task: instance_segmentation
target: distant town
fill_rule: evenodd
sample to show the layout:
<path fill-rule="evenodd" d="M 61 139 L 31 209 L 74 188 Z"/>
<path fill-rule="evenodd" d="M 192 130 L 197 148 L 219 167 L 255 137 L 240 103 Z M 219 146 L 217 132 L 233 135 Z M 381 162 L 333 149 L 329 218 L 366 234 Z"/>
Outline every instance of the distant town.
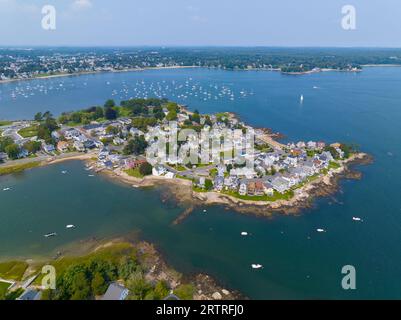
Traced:
<path fill-rule="evenodd" d="M 401 65 L 401 51 L 396 49 L 379 49 L 372 51 L 367 51 L 363 49 L 313 49 L 315 48 L 301 49 L 255 48 L 159 48 L 33 48 L 0 48 L 0 81 L 7 81 L 60 76 L 86 73 L 140 70 L 147 68 L 198 67 L 218 68 L 228 70 L 266 70 L 279 71 L 290 74 L 299 74 L 331 70 L 344 71 L 360 71 L 364 65 Z"/>

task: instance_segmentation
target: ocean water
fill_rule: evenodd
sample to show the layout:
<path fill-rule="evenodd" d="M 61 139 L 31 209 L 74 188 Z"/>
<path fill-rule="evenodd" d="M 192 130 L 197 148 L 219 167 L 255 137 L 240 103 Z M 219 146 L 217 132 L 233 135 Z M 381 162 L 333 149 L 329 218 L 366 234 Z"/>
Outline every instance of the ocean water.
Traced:
<path fill-rule="evenodd" d="M 268 219 L 239 214 L 220 206 L 196 209 L 190 217 L 177 227 L 170 223 L 185 209 L 162 201 L 158 190 L 140 190 L 112 182 L 100 176 L 90 178 L 80 162 L 70 162 L 29 171 L 22 174 L 0 178 L 0 189 L 11 187 L 10 191 L 0 191 L 0 257 L 42 254 L 56 250 L 59 246 L 93 236 L 108 237 L 138 231 L 141 237 L 155 243 L 170 264 L 184 272 L 208 272 L 228 287 L 237 289 L 253 299 L 302 298 L 356 299 L 361 298 L 401 298 L 401 253 L 399 247 L 401 240 L 401 138 L 399 126 L 401 119 L 401 68 L 367 68 L 361 73 L 324 73 L 301 76 L 288 76 L 270 72 L 235 72 L 201 69 L 161 70 L 127 73 L 104 74 L 4 84 L 0 86 L 0 119 L 31 118 L 38 111 L 50 110 L 55 114 L 101 103 L 114 94 L 116 100 L 157 92 L 203 112 L 233 111 L 251 125 L 269 127 L 286 135 L 287 141 L 308 140 L 342 141 L 355 143 L 374 157 L 374 164 L 357 168 L 363 173 L 362 181 L 342 181 L 341 191 L 332 197 L 318 199 L 313 207 L 294 217 L 277 215 Z M 354 265 L 357 273 L 356 290 L 343 290 L 341 268 L 345 265 Z M 21 85 L 29 94 L 26 98 L 19 94 L 13 95 Z M 43 233 L 57 232 L 59 237 L 44 239 Z M 264 269 L 254 270 L 249 266 L 253 263 L 264 264 Z M 66 223 L 78 225 L 74 230 L 65 230 Z M 352 221 L 354 215 L 365 220 L 361 223 Z M 250 233 L 250 237 L 240 237 L 242 230 Z M 316 228 L 325 228 L 327 233 L 317 233 Z M 53 87 L 45 95 L 43 87 Z M 300 103 L 301 93 L 305 100 Z"/>

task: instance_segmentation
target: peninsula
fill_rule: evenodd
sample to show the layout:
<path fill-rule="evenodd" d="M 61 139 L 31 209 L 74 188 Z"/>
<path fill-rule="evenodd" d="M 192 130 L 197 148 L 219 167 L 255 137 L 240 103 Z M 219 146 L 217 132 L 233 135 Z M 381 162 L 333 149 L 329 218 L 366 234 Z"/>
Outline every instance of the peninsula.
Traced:
<path fill-rule="evenodd" d="M 103 105 L 79 111 L 64 113 L 56 119 L 49 112 L 36 114 L 34 121 L 3 122 L 1 127 L 0 150 L 0 174 L 8 174 L 38 166 L 74 159 L 87 160 L 87 169 L 99 173 L 103 173 L 136 187 L 167 185 L 178 200 L 202 204 L 219 204 L 228 206 L 238 211 L 261 215 L 269 215 L 273 212 L 296 213 L 301 209 L 310 206 L 314 197 L 327 195 L 337 190 L 337 182 L 341 177 L 358 178 L 350 169 L 351 164 L 370 162 L 370 158 L 367 154 L 359 152 L 355 146 L 343 143 L 328 143 L 321 141 L 301 141 L 283 144 L 276 140 L 277 134 L 266 128 L 254 128 L 246 124 L 231 113 L 201 114 L 196 110 L 192 112 L 185 107 L 167 99 L 129 99 L 118 105 L 110 99 Z M 173 123 L 178 137 L 185 131 L 184 138 L 178 141 L 178 156 L 171 153 L 171 142 L 167 142 L 157 160 L 148 158 L 160 147 L 161 137 L 168 139 L 173 136 Z M 200 148 L 203 144 L 211 141 L 215 149 L 205 158 Z M 222 139 L 227 132 L 234 134 L 229 140 Z M 205 131 L 210 135 L 206 138 L 201 136 Z"/>

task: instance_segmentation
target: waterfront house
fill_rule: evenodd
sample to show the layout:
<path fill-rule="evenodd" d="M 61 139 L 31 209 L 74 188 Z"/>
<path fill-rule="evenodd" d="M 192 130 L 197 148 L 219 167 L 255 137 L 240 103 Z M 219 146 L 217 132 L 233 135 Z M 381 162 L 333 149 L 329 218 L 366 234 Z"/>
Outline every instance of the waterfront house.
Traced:
<path fill-rule="evenodd" d="M 56 151 L 54 146 L 50 144 L 44 144 L 43 146 L 43 150 L 47 153 L 54 153 L 52 152 Z"/>
<path fill-rule="evenodd" d="M 271 184 L 274 190 L 278 191 L 279 193 L 283 193 L 289 190 L 290 188 L 289 181 L 280 176 L 276 177 L 271 181 Z"/>
<path fill-rule="evenodd" d="M 241 182 L 239 189 L 239 193 L 241 196 L 245 196 L 247 193 L 247 186 L 246 182 Z"/>
<path fill-rule="evenodd" d="M 57 144 L 57 150 L 60 152 L 64 152 L 68 151 L 69 146 L 68 142 L 64 141 L 59 141 Z"/>

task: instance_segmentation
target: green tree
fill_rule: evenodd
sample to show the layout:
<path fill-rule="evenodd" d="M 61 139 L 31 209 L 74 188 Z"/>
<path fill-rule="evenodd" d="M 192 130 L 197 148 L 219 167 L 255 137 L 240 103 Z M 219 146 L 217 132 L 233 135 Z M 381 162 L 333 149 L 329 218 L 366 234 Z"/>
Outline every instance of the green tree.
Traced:
<path fill-rule="evenodd" d="M 107 108 L 114 108 L 116 105 L 114 100 L 110 99 L 109 99 L 105 102 L 104 107 Z"/>
<path fill-rule="evenodd" d="M 161 300 L 167 297 L 169 293 L 169 287 L 167 283 L 167 282 L 162 280 L 162 281 L 157 282 L 154 289 L 154 299 L 157 300 Z"/>
<path fill-rule="evenodd" d="M 128 143 L 123 149 L 123 153 L 127 155 L 133 154 L 135 155 L 139 155 L 144 153 L 148 145 L 144 137 L 145 136 L 141 136 L 135 135 Z"/>
<path fill-rule="evenodd" d="M 166 117 L 166 118 L 168 121 L 172 121 L 177 120 L 177 112 L 174 110 L 170 110 L 172 111 L 169 111 Z"/>
<path fill-rule="evenodd" d="M 104 113 L 106 119 L 109 120 L 113 120 L 117 118 L 117 111 L 114 109 L 110 107 L 106 107 Z"/>
<path fill-rule="evenodd" d="M 41 143 L 38 141 L 27 141 L 23 146 L 29 153 L 33 154 L 37 152 L 41 149 Z"/>
<path fill-rule="evenodd" d="M 1 137 L 0 135 L 0 152 L 5 152 L 5 148 L 10 145 L 14 143 L 14 140 L 10 137 Z"/>
<path fill-rule="evenodd" d="M 152 174 L 152 169 L 153 169 L 152 165 L 147 162 L 146 162 L 142 164 L 141 164 L 139 168 L 139 171 L 142 176 L 146 176 Z"/>
<path fill-rule="evenodd" d="M 41 112 L 39 112 L 35 114 L 34 119 L 34 120 L 39 122 L 42 121 L 43 117 L 43 116 Z"/>
<path fill-rule="evenodd" d="M 174 294 L 178 296 L 181 300 L 191 300 L 193 299 L 193 295 L 195 291 L 195 289 L 193 285 L 189 284 L 183 284 L 178 287 L 178 288 L 174 290 Z"/>
<path fill-rule="evenodd" d="M 20 152 L 20 148 L 17 144 L 13 143 L 14 144 L 8 145 L 5 149 L 5 151 L 10 159 L 14 159 L 12 160 L 18 159 L 18 156 Z"/>
<path fill-rule="evenodd" d="M 100 295 L 104 294 L 107 288 L 107 283 L 106 283 L 104 278 L 101 273 L 97 272 L 96 272 L 93 277 L 91 285 L 94 295 Z"/>
<path fill-rule="evenodd" d="M 152 288 L 152 286 L 145 280 L 141 272 L 137 272 L 133 274 L 132 274 L 126 283 L 127 287 L 127 288 L 130 292 L 130 293 L 128 298 L 132 300 L 144 300 L 146 296 Z"/>

